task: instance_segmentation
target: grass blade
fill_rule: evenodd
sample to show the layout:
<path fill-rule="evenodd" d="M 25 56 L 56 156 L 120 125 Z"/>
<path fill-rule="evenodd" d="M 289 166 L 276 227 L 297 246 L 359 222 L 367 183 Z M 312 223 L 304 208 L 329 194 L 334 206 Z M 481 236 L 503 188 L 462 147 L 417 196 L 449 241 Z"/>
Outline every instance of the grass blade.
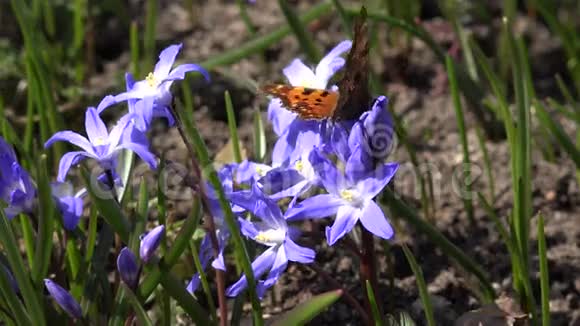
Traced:
<path fill-rule="evenodd" d="M 407 246 L 403 244 L 402 248 L 409 264 L 415 276 L 422 304 L 426 319 L 429 326 L 434 326 L 436 325 L 433 313 L 433 310 L 430 298 L 423 275 L 423 273 L 414 256 L 410 250 Z"/>
<path fill-rule="evenodd" d="M 122 283 L 122 288 L 124 291 L 125 296 L 128 300 L 136 314 L 137 318 L 139 322 L 138 324 L 144 326 L 153 326 L 154 324 L 149 317 L 145 309 L 141 304 L 138 299 L 135 295 L 126 285 L 127 284 Z"/>
<path fill-rule="evenodd" d="M 413 209 L 412 209 L 399 199 L 396 196 L 390 189 L 387 188 L 382 192 L 387 200 L 388 206 L 394 213 L 404 219 L 429 238 L 448 256 L 453 259 L 467 271 L 474 275 L 480 282 L 483 292 L 483 296 L 482 301 L 487 303 L 492 301 L 495 297 L 495 293 L 483 268 L 474 261 L 460 249 L 452 243 L 442 234 L 430 224 L 416 215 Z"/>
<path fill-rule="evenodd" d="M 236 162 L 239 163 L 242 161 L 242 157 L 240 147 L 240 140 L 237 131 L 236 120 L 233 105 L 229 91 L 226 90 L 224 94 L 228 123 L 229 130 L 232 143 L 234 157 Z"/>
<path fill-rule="evenodd" d="M 465 189 L 461 189 L 461 195 L 468 218 L 473 226 L 475 223 L 472 198 L 472 183 L 470 170 L 471 166 L 468 141 L 466 131 L 461 101 L 459 93 L 454 65 L 450 56 L 446 55 L 446 63 L 447 73 L 450 85 L 451 93 L 455 110 L 457 123 L 463 152 L 463 162 L 465 169 L 464 180 L 459 181 L 465 185 Z"/>
<path fill-rule="evenodd" d="M 539 101 L 534 101 L 534 107 L 536 115 L 540 124 L 550 131 L 560 145 L 569 156 L 574 162 L 577 168 L 580 168 L 580 152 L 574 143 L 565 132 L 563 127 L 556 121 L 550 116 L 543 104 Z"/>
<path fill-rule="evenodd" d="M 43 305 L 40 304 L 39 297 L 28 277 L 28 275 L 21 257 L 18 245 L 3 209 L 0 209 L 0 242 L 3 246 L 8 262 L 18 284 L 23 298 L 33 325 L 38 325 L 42 326 L 46 324 L 44 312 L 42 309 Z"/>
<path fill-rule="evenodd" d="M 315 44 L 306 29 L 304 25 L 300 20 L 294 9 L 290 5 L 287 0 L 278 0 L 278 4 L 284 15 L 290 27 L 294 33 L 297 39 L 301 46 L 301 48 L 306 54 L 310 62 L 318 62 L 320 58 L 320 54 Z"/>
<path fill-rule="evenodd" d="M 383 319 L 381 315 L 378 307 L 373 289 L 369 280 L 366 280 L 366 291 L 374 321 L 376 326 L 380 326 L 383 325 Z"/>
<path fill-rule="evenodd" d="M 547 257 L 546 240 L 544 232 L 544 216 L 540 213 L 538 217 L 538 228 L 537 232 L 538 244 L 538 252 L 540 272 L 541 301 L 542 319 L 542 326 L 550 326 L 550 309 L 549 296 L 550 292 L 549 275 Z"/>
<path fill-rule="evenodd" d="M 313 318 L 335 302 L 342 296 L 342 290 L 336 290 L 328 292 L 316 296 L 305 302 L 295 307 L 290 311 L 285 314 L 282 318 L 273 323 L 274 326 L 285 326 L 304 325 Z"/>

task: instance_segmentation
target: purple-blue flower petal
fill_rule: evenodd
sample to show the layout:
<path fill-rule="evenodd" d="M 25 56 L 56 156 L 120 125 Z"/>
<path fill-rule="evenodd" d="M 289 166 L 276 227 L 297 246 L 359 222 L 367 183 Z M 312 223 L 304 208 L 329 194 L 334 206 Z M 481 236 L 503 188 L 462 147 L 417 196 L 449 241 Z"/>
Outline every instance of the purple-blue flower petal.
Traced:
<path fill-rule="evenodd" d="M 211 81 L 210 80 L 209 72 L 199 65 L 195 64 L 183 64 L 174 68 L 165 79 L 166 80 L 182 80 L 184 79 L 187 72 L 196 71 L 203 75 L 207 82 Z"/>
<path fill-rule="evenodd" d="M 87 157 L 91 157 L 85 152 L 79 151 L 74 151 L 66 153 L 62 156 L 59 163 L 59 167 L 57 179 L 58 182 L 64 182 L 67 174 L 70 169 L 72 165 L 75 165 Z"/>
<path fill-rule="evenodd" d="M 158 247 L 165 232 L 165 228 L 164 225 L 159 225 L 145 235 L 141 240 L 139 253 L 141 258 L 144 262 L 148 262 L 152 257 L 155 251 Z"/>
<path fill-rule="evenodd" d="M 82 319 L 82 311 L 81 307 L 75 299 L 74 299 L 70 293 L 56 283 L 49 279 L 44 279 L 45 285 L 51 296 L 64 311 L 70 316 L 75 319 Z"/>
<path fill-rule="evenodd" d="M 307 86 L 316 87 L 315 85 L 308 85 L 317 79 L 313 71 L 307 66 L 299 59 L 294 59 L 290 64 L 283 69 L 283 73 L 286 77 L 291 85 L 296 86 Z M 316 88 L 324 88 L 325 85 L 319 86 Z"/>
<path fill-rule="evenodd" d="M 117 269 L 119 273 L 120 277 L 123 282 L 129 286 L 129 288 L 134 289 L 137 287 L 139 279 L 139 267 L 137 263 L 137 258 L 129 248 L 124 247 L 120 252 L 117 258 Z"/>
<path fill-rule="evenodd" d="M 315 70 L 316 76 L 319 80 L 324 81 L 325 85 L 331 77 L 339 70 L 344 66 L 345 60 L 339 56 L 348 51 L 349 51 L 352 45 L 352 41 L 346 40 L 341 42 L 330 51 L 325 57 L 321 59 Z"/>
<path fill-rule="evenodd" d="M 181 43 L 177 44 L 171 45 L 166 48 L 160 53 L 158 62 L 157 62 L 153 72 L 155 79 L 160 81 L 166 78 L 169 74 L 177 56 L 182 47 Z"/>
<path fill-rule="evenodd" d="M 285 216 L 287 221 L 294 221 L 313 218 L 312 219 L 321 218 L 334 215 L 343 203 L 343 201 L 335 196 L 330 194 L 323 194 L 308 198 L 301 202 L 295 205 L 287 211 Z"/>
<path fill-rule="evenodd" d="M 273 264 L 276 257 L 277 251 L 275 247 L 271 247 L 256 258 L 252 263 L 252 268 L 254 275 L 256 279 L 260 278 Z M 232 297 L 236 296 L 244 290 L 247 286 L 247 280 L 245 275 L 242 275 L 239 280 L 226 289 L 226 295 Z"/>
<path fill-rule="evenodd" d="M 338 194 L 342 184 L 344 183 L 344 179 L 342 175 L 331 161 L 318 150 L 315 149 L 310 153 L 309 158 L 311 164 L 315 172 L 319 178 L 322 184 L 327 191 L 332 194 Z"/>
<path fill-rule="evenodd" d="M 150 152 L 148 148 L 140 144 L 134 143 L 125 142 L 120 145 L 119 148 L 125 148 L 130 150 L 134 152 L 145 162 L 149 165 L 151 169 L 156 169 L 157 167 L 157 163 L 156 158 L 153 153 Z"/>
<path fill-rule="evenodd" d="M 287 237 L 284 242 L 284 246 L 288 260 L 296 262 L 305 264 L 313 262 L 315 257 L 315 253 L 312 249 L 300 246 L 293 241 L 290 237 Z"/>
<path fill-rule="evenodd" d="M 57 141 L 65 141 L 70 143 L 79 147 L 91 155 L 96 156 L 92 146 L 88 139 L 81 135 L 75 132 L 66 130 L 67 131 L 61 131 L 57 132 L 50 138 L 45 143 L 44 147 L 47 148 Z"/>
<path fill-rule="evenodd" d="M 326 233 L 327 241 L 330 246 L 334 245 L 336 242 L 352 229 L 358 220 L 361 213 L 360 209 L 354 207 L 349 205 L 344 205 L 339 208 L 337 214 L 336 218 L 332 226 L 326 228 Z"/>
<path fill-rule="evenodd" d="M 395 174 L 398 168 L 398 163 L 388 163 L 379 165 L 375 170 L 364 179 L 360 179 L 357 183 L 357 188 L 359 192 L 365 196 L 365 198 L 371 199 L 378 195 L 384 188 L 388 184 Z"/>
<path fill-rule="evenodd" d="M 373 201 L 369 201 L 365 206 L 360 217 L 360 220 L 365 229 L 377 236 L 387 240 L 391 238 L 394 234 L 393 230 L 391 226 L 388 222 L 383 212 L 379 206 Z"/>
<path fill-rule="evenodd" d="M 267 289 L 274 285 L 280 276 L 285 270 L 287 266 L 288 262 L 285 249 L 281 246 L 277 251 L 275 259 L 269 272 L 267 276 L 263 281 L 259 281 L 257 285 L 257 294 L 259 298 L 263 297 Z"/>
<path fill-rule="evenodd" d="M 105 142 L 108 139 L 109 135 L 106 125 L 100 117 L 97 111 L 94 107 L 90 107 L 86 109 L 85 120 L 85 127 L 88 139 L 93 146 L 98 146 Z"/>

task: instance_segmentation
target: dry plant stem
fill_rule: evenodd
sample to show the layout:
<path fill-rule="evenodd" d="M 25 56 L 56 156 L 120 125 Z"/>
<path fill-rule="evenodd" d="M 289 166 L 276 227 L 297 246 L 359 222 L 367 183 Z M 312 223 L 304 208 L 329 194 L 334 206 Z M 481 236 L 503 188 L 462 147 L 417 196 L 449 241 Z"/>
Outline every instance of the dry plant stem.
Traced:
<path fill-rule="evenodd" d="M 359 275 L 364 295 L 365 303 L 368 315 L 372 316 L 372 309 L 367 295 L 366 294 L 366 282 L 368 279 L 375 296 L 375 300 L 381 316 L 383 316 L 380 294 L 377 287 L 376 268 L 376 260 L 374 248 L 374 241 L 373 234 L 368 231 L 361 225 L 360 226 L 362 241 L 361 250 L 360 271 Z"/>
<path fill-rule="evenodd" d="M 171 106 L 172 113 L 175 118 L 177 128 L 184 143 L 190 155 L 194 174 L 193 179 L 195 180 L 187 180 L 187 184 L 194 192 L 199 194 L 203 204 L 204 209 L 207 214 L 206 225 L 212 245 L 215 257 L 219 256 L 219 245 L 216 233 L 216 229 L 214 219 L 211 212 L 207 194 L 200 167 L 196 158 L 195 152 L 191 145 L 188 141 L 179 116 L 173 106 Z M 225 293 L 225 272 L 218 269 L 214 269 L 216 273 L 216 281 L 218 300 L 220 319 L 220 326 L 227 326 L 227 318 L 228 314 L 227 309 L 227 305 Z"/>
<path fill-rule="evenodd" d="M 365 325 L 373 325 L 369 317 L 370 316 L 355 298 L 351 295 L 349 291 L 345 288 L 335 279 L 315 263 L 307 265 L 302 265 L 308 267 L 315 271 L 319 275 L 328 281 L 332 286 L 342 290 L 343 296 L 348 303 L 359 313 Z"/>

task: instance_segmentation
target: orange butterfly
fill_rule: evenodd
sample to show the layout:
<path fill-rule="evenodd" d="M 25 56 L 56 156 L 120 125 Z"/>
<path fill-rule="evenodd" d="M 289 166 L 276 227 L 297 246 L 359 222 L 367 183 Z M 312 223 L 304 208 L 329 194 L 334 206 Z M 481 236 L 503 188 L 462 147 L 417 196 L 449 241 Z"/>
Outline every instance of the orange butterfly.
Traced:
<path fill-rule="evenodd" d="M 270 84 L 260 87 L 262 91 L 281 100 L 284 108 L 297 114 L 303 120 L 321 120 L 325 119 L 340 120 L 346 120 L 357 119 L 368 108 L 371 98 L 368 88 L 369 62 L 368 58 L 369 46 L 366 21 L 366 11 L 363 7 L 354 27 L 354 38 L 352 47 L 347 57 L 345 67 L 344 76 L 338 83 L 338 92 L 327 89 L 319 89 L 281 84 Z"/>

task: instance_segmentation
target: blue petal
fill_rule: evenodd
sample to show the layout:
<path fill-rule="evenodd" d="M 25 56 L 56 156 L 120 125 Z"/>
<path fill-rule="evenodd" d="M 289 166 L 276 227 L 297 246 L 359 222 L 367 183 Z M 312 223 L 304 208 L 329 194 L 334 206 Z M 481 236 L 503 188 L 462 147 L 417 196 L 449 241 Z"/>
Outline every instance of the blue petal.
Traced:
<path fill-rule="evenodd" d="M 83 211 L 83 202 L 82 198 L 75 197 L 71 196 L 67 196 L 58 198 L 58 207 L 62 214 L 64 228 L 70 231 L 75 229 L 79 221 Z"/>
<path fill-rule="evenodd" d="M 321 194 L 307 199 L 295 205 L 287 211 L 285 216 L 287 221 L 293 221 L 311 218 L 316 219 L 334 215 L 343 203 L 343 201 L 333 195 L 327 194 Z"/>
<path fill-rule="evenodd" d="M 337 195 L 339 194 L 339 191 L 344 183 L 343 176 L 339 172 L 333 163 L 325 156 L 321 154 L 319 150 L 313 150 L 310 154 L 309 159 L 312 166 L 315 172 L 319 178 L 324 187 L 329 193 Z"/>
<path fill-rule="evenodd" d="M 165 233 L 165 229 L 164 225 L 159 225 L 146 234 L 142 239 L 140 243 L 140 248 L 139 252 L 141 259 L 145 262 L 149 261 L 160 244 L 163 237 Z"/>
<path fill-rule="evenodd" d="M 334 152 L 342 162 L 346 162 L 351 155 L 351 151 L 348 144 L 348 135 L 345 129 L 341 125 L 337 124 L 332 127 L 331 141 L 332 147 Z"/>
<path fill-rule="evenodd" d="M 382 164 L 377 167 L 372 174 L 365 178 L 357 180 L 357 189 L 366 199 L 371 199 L 378 195 L 390 181 L 394 176 L 397 170 L 399 165 L 396 163 L 389 163 L 385 164 Z"/>
<path fill-rule="evenodd" d="M 387 240 L 391 238 L 394 233 L 392 228 L 381 209 L 374 201 L 369 201 L 363 210 L 361 215 L 360 220 L 365 229 L 379 237 Z"/>
<path fill-rule="evenodd" d="M 287 266 L 288 262 L 286 255 L 285 249 L 282 247 L 278 248 L 276 256 L 269 273 L 264 281 L 259 281 L 257 287 L 257 291 L 258 297 L 262 298 L 264 295 L 266 290 L 272 286 L 273 286 L 280 276 L 285 270 Z"/>
<path fill-rule="evenodd" d="M 69 152 L 63 155 L 60 160 L 57 181 L 64 182 L 67 174 L 72 165 L 77 164 L 80 160 L 84 159 L 90 156 L 86 152 L 78 151 L 73 152 Z"/>
<path fill-rule="evenodd" d="M 44 279 L 45 286 L 54 300 L 58 303 L 60 307 L 74 319 L 82 319 L 82 310 L 80 306 L 77 301 L 73 298 L 71 294 L 53 281 L 49 279 Z"/>
<path fill-rule="evenodd" d="M 339 56 L 346 52 L 350 49 L 352 45 L 352 41 L 346 40 L 340 43 L 327 54 L 319 63 L 316 68 L 316 78 L 322 82 L 326 85 L 329 79 L 339 70 L 344 66 L 345 60 Z"/>
<path fill-rule="evenodd" d="M 259 232 L 254 224 L 254 223 L 243 218 L 239 218 L 238 221 L 240 224 L 240 230 L 243 235 L 251 239 L 253 239 L 257 236 Z"/>
<path fill-rule="evenodd" d="M 131 288 L 131 289 L 135 289 L 138 283 L 139 279 L 139 267 L 137 263 L 137 258 L 129 248 L 124 247 L 120 252 L 117 258 L 117 269 L 119 273 L 121 280 Z"/>
<path fill-rule="evenodd" d="M 133 143 L 125 142 L 118 147 L 121 148 L 125 148 L 130 150 L 134 152 L 145 162 L 149 165 L 151 169 L 156 169 L 157 165 L 156 158 L 154 154 L 150 152 L 148 148 L 139 144 L 135 143 Z"/>
<path fill-rule="evenodd" d="M 325 88 L 326 85 L 312 85 L 310 84 L 316 81 L 316 77 L 313 71 L 307 66 L 299 59 L 294 59 L 290 64 L 283 69 L 283 73 L 286 77 L 292 86 L 306 86 L 318 88 Z"/>
<path fill-rule="evenodd" d="M 183 44 L 176 44 L 167 47 L 160 53 L 158 61 L 154 69 L 153 73 L 156 80 L 160 81 L 164 79 L 168 76 L 177 56 Z"/>
<path fill-rule="evenodd" d="M 288 236 L 285 241 L 284 246 L 288 260 L 296 262 L 305 264 L 313 262 L 315 257 L 315 253 L 312 249 L 300 246 L 290 239 Z"/>
<path fill-rule="evenodd" d="M 85 116 L 85 126 L 87 135 L 89 140 L 93 146 L 98 146 L 109 138 L 109 134 L 106 125 L 100 117 L 97 111 L 94 107 L 88 107 Z"/>
<path fill-rule="evenodd" d="M 59 131 L 54 134 L 51 138 L 46 141 L 44 147 L 47 148 L 57 141 L 66 141 L 81 148 L 92 156 L 97 156 L 93 149 L 92 144 L 83 136 L 75 132 L 71 131 Z"/>
<path fill-rule="evenodd" d="M 190 281 L 186 287 L 186 290 L 191 294 L 192 294 L 198 289 L 201 282 L 201 280 L 200 273 L 195 273 Z"/>
<path fill-rule="evenodd" d="M 359 218 L 360 213 L 360 209 L 351 206 L 345 205 L 338 210 L 336 218 L 334 224 L 330 227 L 326 227 L 326 235 L 328 244 L 331 246 L 335 243 L 353 228 Z"/>
<path fill-rule="evenodd" d="M 282 107 L 282 104 L 280 100 L 275 98 L 270 101 L 268 107 L 268 118 L 272 124 L 273 129 L 277 136 L 281 136 L 287 129 L 290 124 L 295 120 L 298 115 Z"/>
<path fill-rule="evenodd" d="M 275 260 L 277 252 L 273 246 L 267 250 L 256 258 L 252 263 L 252 268 L 255 279 L 260 278 L 273 264 Z M 226 295 L 232 297 L 236 296 L 247 287 L 247 280 L 245 275 L 242 275 L 238 281 L 226 289 Z"/>
<path fill-rule="evenodd" d="M 283 191 L 291 188 L 300 182 L 304 181 L 304 177 L 300 173 L 294 169 L 284 168 L 276 168 L 271 170 L 263 177 L 258 180 L 258 183 L 262 186 L 262 190 L 267 194 L 277 194 Z M 286 196 L 293 196 L 296 194 L 286 194 Z"/>
<path fill-rule="evenodd" d="M 98 105 L 97 108 L 97 113 L 99 114 L 107 108 L 111 106 L 112 105 L 116 104 L 115 96 L 109 95 L 108 95 L 104 97 Z"/>
<path fill-rule="evenodd" d="M 171 71 L 168 76 L 165 80 L 183 80 L 185 77 L 185 73 L 193 71 L 197 71 L 197 72 L 201 73 L 208 83 L 210 80 L 209 72 L 199 65 L 195 64 L 184 64 L 178 66 Z"/>
<path fill-rule="evenodd" d="M 365 149 L 361 146 L 357 146 L 353 151 L 349 159 L 347 160 L 345 168 L 345 176 L 347 183 L 351 186 L 356 184 L 359 180 L 367 178 L 370 174 L 372 176 L 374 173 L 374 163 L 369 156 L 365 155 Z"/>

